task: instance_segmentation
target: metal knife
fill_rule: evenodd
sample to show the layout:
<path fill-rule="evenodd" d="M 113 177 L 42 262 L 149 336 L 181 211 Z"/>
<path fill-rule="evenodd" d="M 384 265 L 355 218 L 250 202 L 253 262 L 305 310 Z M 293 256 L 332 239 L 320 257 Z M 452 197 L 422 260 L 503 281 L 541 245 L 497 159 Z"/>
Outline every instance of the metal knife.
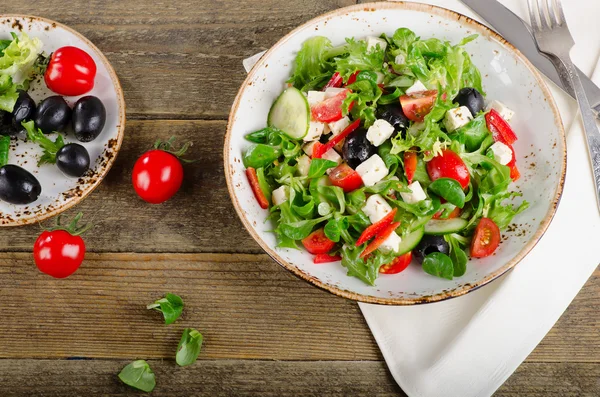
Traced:
<path fill-rule="evenodd" d="M 575 99 L 575 93 L 568 87 L 564 87 L 555 66 L 543 55 L 538 50 L 528 25 L 514 13 L 496 0 L 460 0 L 485 20 L 500 34 L 508 41 L 516 47 L 545 75 L 571 96 Z M 577 69 L 579 75 L 584 86 L 585 92 L 596 115 L 600 120 L 600 88 L 589 79 L 581 70 Z"/>

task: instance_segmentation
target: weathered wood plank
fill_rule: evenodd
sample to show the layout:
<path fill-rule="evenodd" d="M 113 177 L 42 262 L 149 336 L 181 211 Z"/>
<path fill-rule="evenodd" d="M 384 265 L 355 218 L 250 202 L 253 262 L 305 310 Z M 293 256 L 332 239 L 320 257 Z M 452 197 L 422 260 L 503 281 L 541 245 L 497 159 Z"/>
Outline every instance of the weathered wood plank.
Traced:
<path fill-rule="evenodd" d="M 65 280 L 54 280 L 38 272 L 28 254 L 0 254 L 0 298 L 3 321 L 0 325 L 0 358 L 64 358 L 68 357 L 121 358 L 139 357 L 156 358 L 172 358 L 184 327 L 195 327 L 205 335 L 204 359 L 234 358 L 289 360 L 379 360 L 380 354 L 356 304 L 321 291 L 295 278 L 275 264 L 266 255 L 178 255 L 90 254 L 77 273 Z M 160 313 L 146 310 L 146 305 L 163 296 L 167 292 L 179 293 L 185 301 L 184 315 L 175 325 L 165 326 Z"/>
<path fill-rule="evenodd" d="M 104 252 L 230 252 L 261 253 L 261 249 L 242 226 L 233 208 L 226 186 L 222 163 L 222 147 L 226 125 L 225 121 L 132 121 L 127 124 L 126 135 L 121 151 L 114 166 L 100 187 L 69 214 L 83 211 L 97 226 L 86 236 L 89 251 Z M 131 171 L 138 156 L 151 147 L 158 137 L 165 139 L 173 135 L 181 142 L 191 140 L 196 144 L 189 150 L 189 157 L 199 161 L 184 165 L 185 179 L 181 190 L 173 199 L 160 205 L 150 205 L 138 198 L 131 185 Z M 39 230 L 39 225 L 29 225 L 24 227 L 5 229 L 0 234 L 0 251 L 30 251 Z"/>
<path fill-rule="evenodd" d="M 206 345 L 202 355 L 203 359 L 232 358 L 291 360 L 379 360 L 381 356 L 356 304 L 333 296 L 296 279 L 264 255 L 186 254 L 90 254 L 79 271 L 67 280 L 55 280 L 39 273 L 33 264 L 28 253 L 0 254 L 0 299 L 4 321 L 0 326 L 0 358 L 65 358 L 70 357 L 113 358 L 145 357 L 150 358 L 172 358 L 183 326 L 198 328 L 206 336 Z M 552 337 L 542 343 L 530 357 L 529 361 L 579 361 L 600 362 L 599 311 L 592 313 L 588 310 L 596 306 L 600 288 L 600 270 L 551 333 Z M 178 323 L 167 327 L 162 325 L 160 314 L 147 311 L 144 307 L 167 292 L 179 293 L 187 303 L 184 315 Z"/>
<path fill-rule="evenodd" d="M 269 397 L 300 396 L 405 396 L 389 374 L 383 362 L 280 362 L 227 360 L 198 362 L 192 366 L 184 368 L 177 367 L 173 360 L 163 361 L 148 361 L 156 375 L 157 386 L 151 396 L 254 396 Z M 9 360 L 0 360 L 0 382 L 3 396 L 87 396 L 108 395 L 115 396 L 140 395 L 140 393 L 121 383 L 116 375 L 129 361 Z"/>
<path fill-rule="evenodd" d="M 3 4 L 1 13 L 31 14 L 53 19 L 66 24 L 81 32 L 99 47 L 114 65 L 123 85 L 129 118 L 226 118 L 236 93 L 245 77 L 242 60 L 273 45 L 280 38 L 307 20 L 333 9 L 353 4 L 356 0 L 310 0 L 299 2 L 272 0 L 258 2 L 246 0 L 234 1 L 187 0 L 172 2 L 142 0 L 128 3 L 100 1 L 71 1 L 67 7 L 63 0 L 25 0 L 20 2 Z"/>

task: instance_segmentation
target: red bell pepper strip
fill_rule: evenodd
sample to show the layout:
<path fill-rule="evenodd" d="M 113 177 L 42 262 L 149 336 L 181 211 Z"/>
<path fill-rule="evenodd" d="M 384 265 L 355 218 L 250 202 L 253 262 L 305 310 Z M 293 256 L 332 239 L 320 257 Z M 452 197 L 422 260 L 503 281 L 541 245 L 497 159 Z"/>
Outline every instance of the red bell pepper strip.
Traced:
<path fill-rule="evenodd" d="M 249 166 L 246 170 L 246 175 L 256 199 L 259 205 L 262 209 L 269 209 L 269 203 L 266 197 L 260 187 L 258 180 L 257 174 L 255 169 Z"/>
<path fill-rule="evenodd" d="M 379 248 L 384 241 L 400 226 L 400 222 L 392 223 L 379 233 L 372 242 L 368 244 L 364 251 L 360 254 L 360 258 L 364 258 Z"/>
<path fill-rule="evenodd" d="M 314 261 L 315 264 L 329 263 L 338 261 L 342 260 L 342 257 L 338 255 L 320 254 L 319 254 L 315 256 Z"/>
<path fill-rule="evenodd" d="M 324 153 L 331 149 L 337 144 L 343 140 L 352 132 L 357 129 L 360 125 L 360 119 L 358 119 L 353 122 L 347 127 L 339 134 L 335 136 L 329 141 L 325 144 L 321 144 L 320 142 L 316 142 L 313 147 L 313 151 L 312 158 L 321 158 Z"/>
<path fill-rule="evenodd" d="M 358 74 L 361 72 L 359 71 L 355 71 L 348 79 L 348 80 L 345 85 L 347 86 L 352 84 L 356 82 Z"/>
<path fill-rule="evenodd" d="M 510 126 L 501 116 L 496 110 L 492 109 L 485 115 L 487 127 L 494 135 L 495 140 L 500 140 L 503 144 L 511 145 L 518 139 L 516 135 Z M 498 132 L 499 136 L 497 138 Z"/>
<path fill-rule="evenodd" d="M 406 151 L 403 156 L 404 162 L 404 168 L 408 183 L 410 184 L 412 183 L 417 166 L 417 154 L 412 151 Z"/>
<path fill-rule="evenodd" d="M 341 87 L 343 83 L 343 79 L 339 72 L 335 72 L 329 81 L 324 87 L 323 90 L 327 89 L 332 87 L 337 88 Z"/>
<path fill-rule="evenodd" d="M 355 246 L 359 246 L 370 240 L 374 237 L 380 233 L 385 229 L 392 223 L 397 212 L 397 208 L 395 208 L 383 218 L 377 222 L 371 225 L 365 229 L 357 241 Z"/>

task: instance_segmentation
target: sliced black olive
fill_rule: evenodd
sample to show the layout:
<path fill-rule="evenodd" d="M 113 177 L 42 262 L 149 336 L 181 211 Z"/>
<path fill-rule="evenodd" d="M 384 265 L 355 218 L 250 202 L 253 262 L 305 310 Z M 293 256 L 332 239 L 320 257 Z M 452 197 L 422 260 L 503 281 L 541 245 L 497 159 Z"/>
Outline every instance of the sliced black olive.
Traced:
<path fill-rule="evenodd" d="M 30 97 L 28 93 L 24 91 L 20 91 L 19 96 L 13 110 L 12 115 L 12 124 L 15 129 L 19 130 L 23 129 L 21 123 L 24 121 L 32 120 L 34 117 L 36 109 L 36 104 L 34 100 Z"/>
<path fill-rule="evenodd" d="M 424 236 L 417 246 L 413 251 L 413 254 L 419 264 L 422 264 L 424 257 L 431 253 L 436 252 L 440 252 L 445 254 L 449 254 L 449 245 L 443 237 L 444 236 L 424 235 Z"/>
<path fill-rule="evenodd" d="M 65 130 L 71 119 L 71 109 L 66 102 L 61 96 L 52 96 L 43 100 L 36 109 L 34 120 L 37 127 L 41 129 L 44 134 L 49 134 L 53 132 L 61 132 Z"/>
<path fill-rule="evenodd" d="M 373 155 L 377 153 L 377 148 L 368 141 L 366 134 L 367 134 L 367 130 L 363 128 L 358 128 L 358 129 L 349 134 L 344 143 L 342 154 L 343 158 L 351 168 L 355 169 L 359 165 Z"/>
<path fill-rule="evenodd" d="M 41 186 L 36 177 L 26 170 L 16 165 L 9 164 L 0 168 L 0 199 L 11 204 L 29 204 L 37 200 L 41 192 Z"/>
<path fill-rule="evenodd" d="M 460 90 L 456 97 L 454 98 L 453 102 L 466 107 L 469 109 L 473 116 L 475 116 L 484 109 L 484 99 L 481 93 L 477 89 L 469 87 L 467 87 Z"/>
<path fill-rule="evenodd" d="M 385 106 L 378 109 L 378 118 L 385 120 L 393 126 L 396 132 L 405 133 L 409 126 L 409 119 L 405 115 L 400 104 L 391 104 Z"/>
<path fill-rule="evenodd" d="M 73 128 L 76 138 L 82 142 L 89 142 L 97 138 L 103 130 L 106 120 L 106 111 L 104 106 L 100 99 L 94 96 L 86 96 L 79 99 L 75 105 L 73 111 Z"/>
<path fill-rule="evenodd" d="M 65 144 L 61 149 L 59 149 L 56 155 L 56 163 L 59 169 L 65 174 L 72 177 L 80 177 L 89 169 L 90 163 L 90 157 L 86 148 L 79 144 L 75 143 Z"/>

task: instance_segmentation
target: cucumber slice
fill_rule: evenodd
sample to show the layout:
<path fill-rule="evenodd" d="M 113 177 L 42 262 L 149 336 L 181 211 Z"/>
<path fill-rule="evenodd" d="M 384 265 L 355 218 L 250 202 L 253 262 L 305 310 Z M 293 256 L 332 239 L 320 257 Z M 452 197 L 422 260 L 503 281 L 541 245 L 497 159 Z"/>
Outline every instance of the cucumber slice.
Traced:
<path fill-rule="evenodd" d="M 401 242 L 399 246 L 398 255 L 402 255 L 407 253 L 411 251 L 418 245 L 422 238 L 424 234 L 424 228 L 421 228 L 414 231 L 403 237 Z"/>
<path fill-rule="evenodd" d="M 426 216 L 418 219 L 414 222 L 415 223 L 410 225 L 410 230 L 413 231 L 417 230 L 418 229 L 422 229 L 426 223 L 427 224 L 431 219 L 431 216 Z"/>
<path fill-rule="evenodd" d="M 468 224 L 467 220 L 460 218 L 453 218 L 455 219 L 440 220 L 436 220 L 432 219 L 426 224 L 424 230 L 425 234 L 434 235 L 441 235 L 459 232 L 465 228 Z"/>
<path fill-rule="evenodd" d="M 306 98 L 301 91 L 293 87 L 290 87 L 283 91 L 273 104 L 269 112 L 267 123 L 270 127 L 274 127 L 281 130 L 293 139 L 302 139 L 308 132 L 310 120 L 310 107 Z"/>

